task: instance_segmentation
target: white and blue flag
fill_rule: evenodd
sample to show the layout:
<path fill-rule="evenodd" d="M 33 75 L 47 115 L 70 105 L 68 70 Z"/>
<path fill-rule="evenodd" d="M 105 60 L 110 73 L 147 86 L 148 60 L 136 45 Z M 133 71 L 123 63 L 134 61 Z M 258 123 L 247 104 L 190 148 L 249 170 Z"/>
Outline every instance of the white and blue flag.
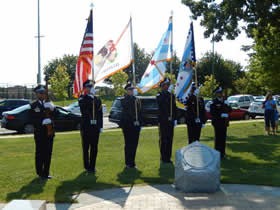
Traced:
<path fill-rule="evenodd" d="M 170 60 L 171 58 L 172 45 L 171 40 L 171 34 L 173 29 L 172 24 L 172 17 L 170 17 L 167 31 L 164 33 L 160 41 L 150 62 L 145 72 L 142 77 L 140 82 L 137 86 L 137 88 L 140 93 L 144 93 L 157 86 L 159 82 L 163 80 L 166 70 L 166 62 Z"/>
<path fill-rule="evenodd" d="M 195 52 L 194 33 L 193 28 L 193 24 L 191 21 L 190 28 L 188 33 L 187 40 L 185 46 L 184 51 L 181 62 L 179 71 L 175 88 L 175 93 L 176 97 L 179 102 L 184 103 L 189 93 L 192 82 L 193 74 L 193 66 L 195 65 L 196 59 Z"/>

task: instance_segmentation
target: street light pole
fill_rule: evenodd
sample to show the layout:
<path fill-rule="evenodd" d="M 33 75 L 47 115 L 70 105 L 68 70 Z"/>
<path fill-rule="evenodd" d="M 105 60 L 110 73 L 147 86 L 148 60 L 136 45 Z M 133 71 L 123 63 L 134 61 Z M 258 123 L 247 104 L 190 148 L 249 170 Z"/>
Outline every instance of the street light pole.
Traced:
<path fill-rule="evenodd" d="M 41 44 L 40 40 L 41 42 L 40 37 L 41 39 L 40 30 L 40 0 L 38 0 L 38 24 L 37 28 L 38 26 L 37 30 L 38 29 L 36 38 L 38 39 L 38 67 L 37 80 L 37 84 L 41 84 L 42 83 L 41 72 L 41 48 L 40 44 Z"/>
<path fill-rule="evenodd" d="M 214 42 L 215 44 L 214 39 L 214 34 L 213 32 L 212 41 L 212 74 L 214 78 Z"/>
<path fill-rule="evenodd" d="M 213 76 L 212 81 L 212 91 L 213 91 L 215 87 L 214 86 L 214 81 L 215 77 L 214 72 L 215 74 L 214 69 L 214 65 L 215 57 L 214 52 L 215 54 L 214 47 L 214 42 L 215 44 L 214 37 L 214 33 L 213 31 L 212 40 L 212 68 L 211 66 L 212 70 L 212 78 Z"/>

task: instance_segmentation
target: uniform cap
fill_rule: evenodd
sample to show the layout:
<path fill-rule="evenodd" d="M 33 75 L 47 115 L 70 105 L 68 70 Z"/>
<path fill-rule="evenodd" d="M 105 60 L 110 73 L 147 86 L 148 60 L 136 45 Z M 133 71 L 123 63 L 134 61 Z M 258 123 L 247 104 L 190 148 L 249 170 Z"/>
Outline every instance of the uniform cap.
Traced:
<path fill-rule="evenodd" d="M 129 81 L 127 81 L 127 83 L 124 88 L 126 90 L 133 90 L 134 88 L 131 82 Z"/>
<path fill-rule="evenodd" d="M 46 89 L 45 86 L 41 85 L 39 85 L 37 86 L 32 90 L 36 93 L 45 93 Z"/>
<path fill-rule="evenodd" d="M 83 87 L 86 88 L 92 88 L 93 86 L 93 82 L 89 80 L 87 80 L 83 83 Z"/>
<path fill-rule="evenodd" d="M 161 87 L 165 84 L 170 84 L 170 79 L 166 77 L 165 79 L 164 77 L 164 80 L 160 82 L 160 87 Z"/>

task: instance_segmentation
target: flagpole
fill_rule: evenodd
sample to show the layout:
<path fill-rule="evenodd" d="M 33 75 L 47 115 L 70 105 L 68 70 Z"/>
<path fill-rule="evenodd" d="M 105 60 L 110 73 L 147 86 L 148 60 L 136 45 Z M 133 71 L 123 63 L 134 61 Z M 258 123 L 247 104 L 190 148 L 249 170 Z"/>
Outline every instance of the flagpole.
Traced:
<path fill-rule="evenodd" d="M 94 49 L 93 49 L 92 60 L 92 76 L 93 88 L 95 84 L 94 77 Z M 91 10 L 90 12 L 90 16 L 92 24 L 92 34 L 94 34 L 93 28 L 93 10 L 94 6 L 93 1 L 90 6 Z M 93 123 L 95 123 L 95 108 L 94 97 L 93 99 L 93 117 L 92 115 L 93 119 Z M 93 48 L 94 48 L 94 35 L 93 36 Z"/>
<path fill-rule="evenodd" d="M 94 78 L 94 50 L 93 51 L 92 64 L 92 79 L 93 83 L 95 83 Z M 93 27 L 93 10 L 94 6 L 93 1 L 90 6 L 91 10 L 91 15 L 92 21 L 91 19 L 92 23 L 92 32 L 94 32 Z M 94 42 L 94 35 L 93 37 L 93 44 Z M 94 44 L 93 45 L 93 49 L 94 49 Z"/>
<path fill-rule="evenodd" d="M 134 48 L 133 33 L 132 21 L 132 17 L 130 15 L 130 30 L 131 46 L 131 50 L 132 62 L 132 66 L 133 86 L 136 87 L 136 77 L 135 72 L 136 74 L 135 69 L 135 61 Z M 138 122 L 138 113 L 137 100 L 135 100 L 135 112 L 136 122 Z"/>
<path fill-rule="evenodd" d="M 170 85 L 172 85 L 172 81 L 173 69 L 173 55 L 174 57 L 173 52 L 173 11 L 171 11 L 170 22 L 171 20 L 171 41 L 170 50 L 171 54 L 170 67 L 170 74 L 171 76 L 170 81 Z M 173 114 L 173 100 L 172 91 L 169 92 L 171 92 L 170 103 L 170 120 L 172 120 Z"/>
<path fill-rule="evenodd" d="M 197 69 L 195 65 L 197 65 L 193 62 L 192 61 L 192 66 L 194 70 L 195 74 L 195 84 L 196 88 L 200 88 L 198 86 L 198 80 Z M 197 94 L 196 99 L 196 103 L 197 119 L 199 119 L 199 94 Z M 192 38 L 193 44 L 194 42 L 194 35 L 193 22 L 192 22 L 191 22 Z M 192 17 L 191 20 L 192 21 Z M 195 46 L 194 47 L 195 49 Z"/>

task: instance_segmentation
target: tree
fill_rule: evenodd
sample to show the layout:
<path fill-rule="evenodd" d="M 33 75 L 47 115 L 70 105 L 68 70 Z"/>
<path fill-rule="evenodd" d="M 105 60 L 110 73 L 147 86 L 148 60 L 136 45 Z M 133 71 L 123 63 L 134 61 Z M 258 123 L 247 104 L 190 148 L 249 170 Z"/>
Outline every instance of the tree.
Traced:
<path fill-rule="evenodd" d="M 128 78 L 128 77 L 127 73 L 123 72 L 124 71 L 119 71 L 119 72 L 110 77 L 110 81 L 111 80 L 114 87 L 114 90 L 115 96 L 119 96 L 123 95 L 125 91 L 124 92 L 124 87 L 127 82 Z"/>
<path fill-rule="evenodd" d="M 58 65 L 58 66 L 50 78 L 49 81 L 51 88 L 52 91 L 56 99 L 64 100 L 67 98 L 68 94 L 67 95 L 67 90 L 70 80 L 70 78 L 66 70 L 66 67 L 62 65 Z"/>
<path fill-rule="evenodd" d="M 213 75 L 209 75 L 211 76 L 206 76 L 203 85 L 200 89 L 200 94 L 205 97 L 211 98 L 213 95 L 213 90 L 219 86 L 216 80 Z"/>
<path fill-rule="evenodd" d="M 139 82 L 147 67 L 150 61 L 151 57 L 151 55 L 147 53 L 146 53 L 144 49 L 139 47 L 137 43 L 135 43 L 134 46 L 135 67 L 135 72 L 136 82 Z M 129 80 L 133 81 L 132 69 L 132 65 L 125 70 L 129 76 Z"/>
<path fill-rule="evenodd" d="M 243 78 L 240 78 L 234 81 L 234 85 L 236 90 L 238 91 L 236 92 L 243 94 L 248 93 L 248 84 L 249 82 L 247 78 L 245 77 L 241 77 Z"/>
<path fill-rule="evenodd" d="M 73 85 L 73 82 L 75 78 L 76 65 L 78 56 L 73 55 L 64 55 L 64 56 L 60 58 L 56 58 L 50 61 L 44 68 L 44 74 L 50 78 L 54 73 L 59 65 L 63 66 L 70 77 L 70 79 L 67 89 L 68 87 L 68 97 L 71 97 L 72 93 L 70 90 Z"/>
<path fill-rule="evenodd" d="M 216 0 L 182 0 L 182 3 L 189 7 L 192 13 L 194 19 L 201 17 L 200 24 L 206 28 L 203 36 L 208 37 L 215 32 L 215 40 L 218 41 L 222 40 L 223 36 L 226 36 L 226 38 L 232 40 L 236 38 L 241 31 L 240 28 L 244 29 L 249 37 L 253 37 L 254 30 L 258 31 L 260 38 L 266 33 L 266 28 L 268 24 L 273 27 L 278 28 L 279 32 L 280 18 L 280 7 L 279 0 L 231 0 L 233 1 L 225 0 L 220 1 Z"/>
<path fill-rule="evenodd" d="M 244 76 L 244 70 L 243 72 L 242 67 L 240 64 L 233 61 L 224 59 L 221 55 L 216 53 L 213 56 L 213 53 L 209 52 L 207 52 L 199 61 L 196 66 L 198 74 L 198 81 L 201 85 L 202 84 L 206 81 L 206 76 L 211 76 L 214 72 L 214 77 L 220 86 L 221 86 L 226 89 L 233 89 L 235 93 L 234 85 L 234 81 L 239 78 Z M 212 71 L 212 64 L 214 68 Z"/>
<path fill-rule="evenodd" d="M 250 60 L 249 70 L 255 74 L 259 76 L 259 81 L 266 90 L 270 90 L 275 93 L 280 92 L 280 79 L 279 75 L 280 71 L 279 67 L 280 65 L 280 32 L 275 27 L 267 26 L 266 34 L 262 37 L 259 36 L 259 32 L 255 30 L 254 38 L 255 42 L 253 46 L 254 52 L 251 57 Z"/>

